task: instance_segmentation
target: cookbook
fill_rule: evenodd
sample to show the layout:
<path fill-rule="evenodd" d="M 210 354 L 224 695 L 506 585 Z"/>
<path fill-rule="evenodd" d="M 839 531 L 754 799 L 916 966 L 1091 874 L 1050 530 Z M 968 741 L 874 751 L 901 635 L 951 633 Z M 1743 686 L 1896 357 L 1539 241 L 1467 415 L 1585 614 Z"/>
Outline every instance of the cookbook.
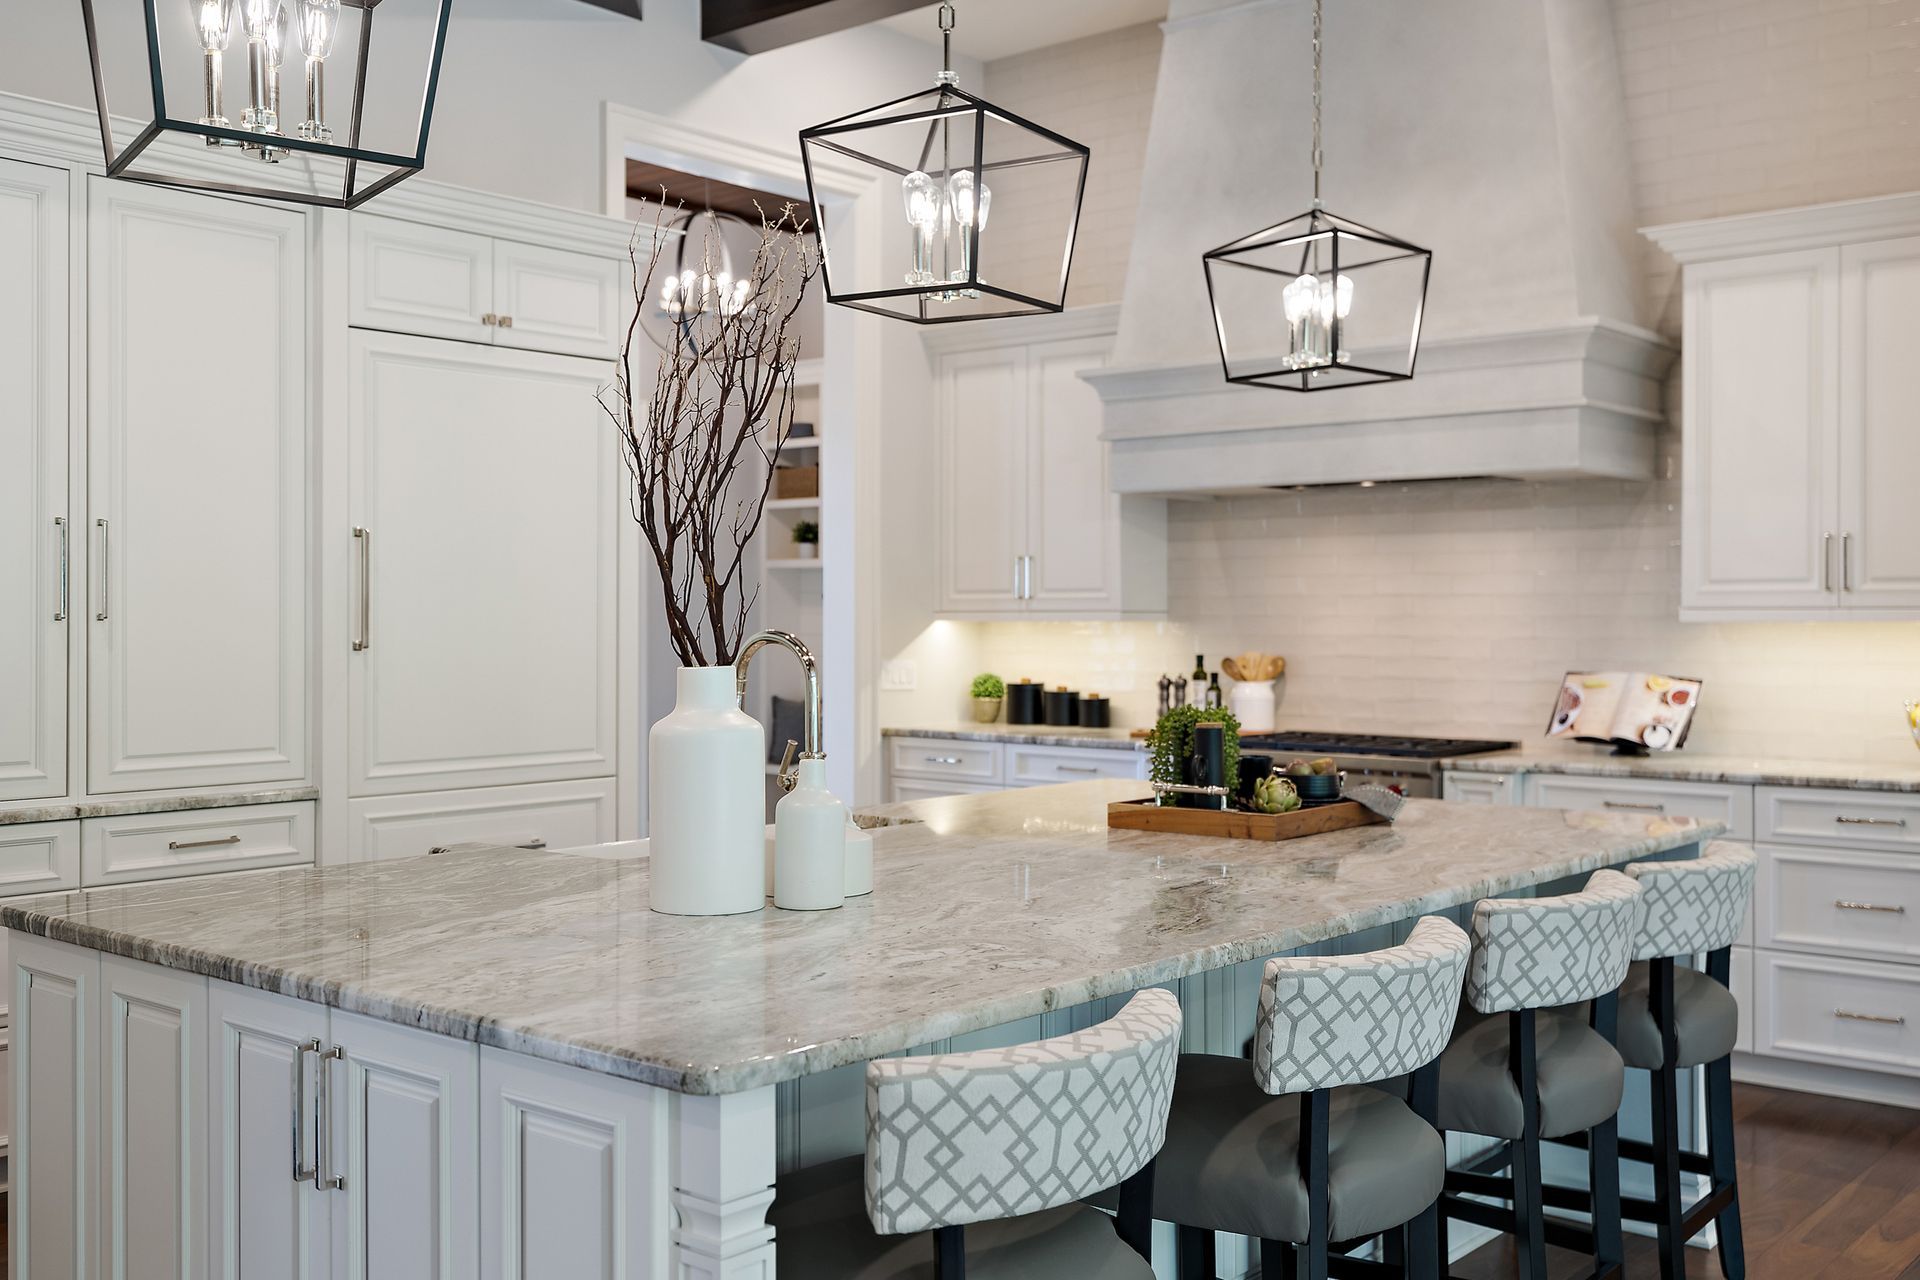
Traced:
<path fill-rule="evenodd" d="M 1640 672 L 1569 672 L 1564 679 L 1546 735 L 1613 744 L 1620 752 L 1671 751 L 1683 746 L 1703 687 L 1699 679 Z"/>

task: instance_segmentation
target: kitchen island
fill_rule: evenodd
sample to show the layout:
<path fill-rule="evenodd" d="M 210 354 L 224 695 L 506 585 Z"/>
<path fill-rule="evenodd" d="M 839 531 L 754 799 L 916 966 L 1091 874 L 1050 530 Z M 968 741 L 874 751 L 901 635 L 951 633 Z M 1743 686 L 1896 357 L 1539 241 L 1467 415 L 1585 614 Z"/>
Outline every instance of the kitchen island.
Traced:
<path fill-rule="evenodd" d="M 1175 985 L 1188 1012 L 1188 1047 L 1238 1053 L 1264 956 L 1403 928 L 1416 917 L 1650 856 L 1684 856 L 1721 825 L 1663 818 L 1410 802 L 1397 822 L 1271 845 L 1106 829 L 1106 803 L 1140 795 L 1139 782 L 1105 781 L 927 801 L 877 810 L 875 893 L 835 911 L 688 920 L 648 910 L 646 860 L 614 847 L 569 852 L 502 849 L 12 900 L 0 909 L 13 943 L 16 1068 L 12 1275 L 93 1275 L 91 1262 L 137 1250 L 179 1275 L 772 1276 L 771 1230 L 763 1219 L 780 1162 L 810 1161 L 850 1126 L 845 1096 L 810 1098 L 801 1086 L 878 1056 L 973 1036 L 1024 1039 L 1099 1020 L 1109 1002 L 1147 985 Z"/>

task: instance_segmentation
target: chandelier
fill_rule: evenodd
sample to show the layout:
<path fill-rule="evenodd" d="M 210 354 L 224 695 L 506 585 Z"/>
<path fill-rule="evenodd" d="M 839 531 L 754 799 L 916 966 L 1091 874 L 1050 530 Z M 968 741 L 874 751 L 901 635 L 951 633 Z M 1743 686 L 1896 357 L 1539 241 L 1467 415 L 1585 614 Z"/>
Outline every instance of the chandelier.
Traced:
<path fill-rule="evenodd" d="M 952 67 L 953 3 L 939 9 L 945 63 L 934 88 L 801 131 L 800 140 L 829 302 L 919 323 L 936 323 L 1063 310 L 1090 149 L 961 90 Z M 860 165 L 897 192 L 904 227 L 882 237 L 883 253 L 862 255 L 858 265 L 833 250 L 843 213 L 816 185 L 815 167 L 835 160 Z M 993 219 L 1019 227 L 1019 251 L 1001 251 L 987 231 Z"/>
<path fill-rule="evenodd" d="M 1287 390 L 1310 391 L 1412 378 L 1417 354 L 1431 252 L 1378 230 L 1326 212 L 1321 203 L 1322 137 L 1322 2 L 1315 0 L 1313 15 L 1312 145 L 1313 199 L 1310 211 L 1205 253 L 1203 261 L 1224 373 L 1229 382 Z"/>
<path fill-rule="evenodd" d="M 81 0 L 108 176 L 156 184 L 343 208 L 355 207 L 423 168 L 451 0 Z M 130 133 L 110 115 L 109 91 L 150 108 Z M 379 59 L 370 62 L 376 9 L 387 17 L 382 24 Z"/>
<path fill-rule="evenodd" d="M 729 223 L 752 229 L 752 224 L 738 215 L 710 208 L 683 212 L 674 221 L 670 230 L 679 233 L 670 271 L 663 275 L 643 332 L 664 352 L 679 343 L 694 344 L 695 328 L 702 315 L 713 314 L 725 320 L 752 315 L 760 302 L 753 292 L 752 271 L 738 272 L 724 232 Z M 698 247 L 691 246 L 697 223 L 700 227 Z"/>

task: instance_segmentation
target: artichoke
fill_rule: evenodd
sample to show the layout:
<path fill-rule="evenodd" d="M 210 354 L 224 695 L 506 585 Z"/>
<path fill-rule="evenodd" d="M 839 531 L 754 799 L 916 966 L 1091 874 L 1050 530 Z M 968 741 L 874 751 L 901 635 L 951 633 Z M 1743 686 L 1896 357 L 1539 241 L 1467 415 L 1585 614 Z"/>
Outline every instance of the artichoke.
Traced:
<path fill-rule="evenodd" d="M 1270 775 L 1255 781 L 1252 805 L 1259 813 L 1278 814 L 1291 812 L 1300 807 L 1301 801 L 1294 784 L 1285 777 Z"/>

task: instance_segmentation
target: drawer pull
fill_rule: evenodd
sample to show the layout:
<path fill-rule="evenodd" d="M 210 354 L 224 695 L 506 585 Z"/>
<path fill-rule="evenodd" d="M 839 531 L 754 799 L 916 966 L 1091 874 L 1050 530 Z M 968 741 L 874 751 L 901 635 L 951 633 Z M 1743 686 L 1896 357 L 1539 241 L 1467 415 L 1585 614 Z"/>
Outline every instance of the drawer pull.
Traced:
<path fill-rule="evenodd" d="M 225 837 L 191 841 L 169 841 L 167 848 L 171 851 L 186 850 L 190 849 L 231 845 L 240 843 L 241 838 L 238 834 Z"/>
<path fill-rule="evenodd" d="M 320 1040 L 313 1039 L 294 1046 L 292 1093 L 293 1125 L 292 1147 L 293 1151 L 293 1181 L 300 1182 L 316 1177 L 317 1170 L 307 1162 L 303 1146 L 306 1113 L 305 1090 L 305 1055 L 309 1053 L 321 1053 L 324 1047 Z M 315 1129 L 319 1128 L 316 1114 Z"/>
<path fill-rule="evenodd" d="M 1887 905 L 1841 899 L 1835 901 L 1835 907 L 1844 910 L 1860 911 L 1904 915 L 1906 911 L 1905 905 Z"/>
<path fill-rule="evenodd" d="M 962 758 L 955 756 L 926 756 L 924 762 L 932 764 L 955 766 L 962 764 Z"/>
<path fill-rule="evenodd" d="M 1841 815 L 1835 818 L 1836 823 L 1848 825 L 1884 826 L 1900 828 L 1906 827 L 1907 823 L 1905 819 L 1893 819 L 1862 817 L 1856 817 Z"/>
<path fill-rule="evenodd" d="M 1641 811 L 1665 814 L 1666 806 L 1662 803 L 1638 803 L 1609 800 L 1603 801 L 1604 807 L 1610 809 Z"/>
<path fill-rule="evenodd" d="M 547 842 L 542 838 L 537 837 L 525 842 L 516 845 L 513 847 L 524 850 L 542 850 L 548 847 Z"/>
<path fill-rule="evenodd" d="M 1056 764 L 1056 771 L 1079 774 L 1099 774 L 1099 768 L 1091 766 L 1077 766 L 1062 764 Z"/>
<path fill-rule="evenodd" d="M 1903 1026 L 1906 1020 L 1904 1016 L 1891 1016 L 1868 1014 L 1838 1008 L 1833 1012 L 1836 1018 L 1884 1025 Z"/>

